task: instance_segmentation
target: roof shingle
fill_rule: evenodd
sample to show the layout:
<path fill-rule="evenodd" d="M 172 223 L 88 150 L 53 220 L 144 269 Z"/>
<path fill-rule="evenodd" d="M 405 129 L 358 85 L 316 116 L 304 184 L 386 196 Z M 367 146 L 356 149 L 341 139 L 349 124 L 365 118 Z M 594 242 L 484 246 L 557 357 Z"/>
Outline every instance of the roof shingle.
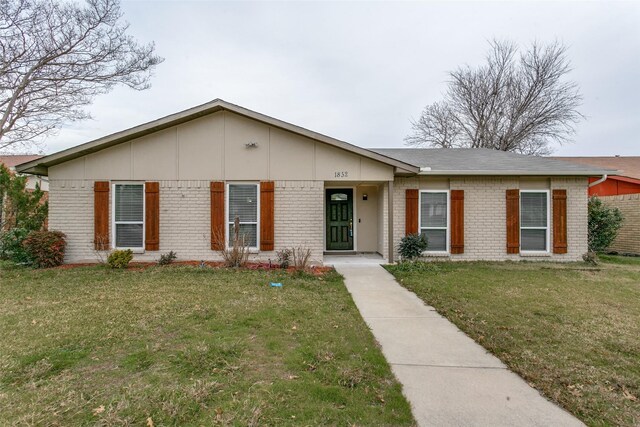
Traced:
<path fill-rule="evenodd" d="M 0 163 L 3 164 L 9 168 L 13 168 L 17 165 L 41 158 L 43 155 L 0 155 Z"/>
<path fill-rule="evenodd" d="M 390 149 L 373 149 L 372 151 L 418 166 L 424 170 L 420 173 L 429 174 L 461 174 L 468 175 L 472 174 L 519 175 L 582 175 L 589 176 L 617 172 L 601 167 L 587 166 L 544 157 L 528 156 L 515 153 L 488 149 L 446 148 L 392 148 Z"/>
<path fill-rule="evenodd" d="M 619 175 L 640 180 L 640 156 L 603 156 L 601 157 L 551 157 L 554 159 L 586 165 L 594 166 L 609 169 L 616 169 L 620 172 Z"/>

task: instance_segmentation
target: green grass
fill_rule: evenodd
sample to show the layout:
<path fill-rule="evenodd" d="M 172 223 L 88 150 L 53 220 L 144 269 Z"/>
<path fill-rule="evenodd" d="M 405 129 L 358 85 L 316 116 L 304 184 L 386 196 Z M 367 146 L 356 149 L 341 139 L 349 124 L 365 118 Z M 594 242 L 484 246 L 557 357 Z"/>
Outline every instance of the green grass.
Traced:
<path fill-rule="evenodd" d="M 640 257 L 636 256 L 628 256 L 612 255 L 600 254 L 599 257 L 602 262 L 610 264 L 617 264 L 635 266 L 640 266 Z"/>
<path fill-rule="evenodd" d="M 149 417 L 157 425 L 414 425 L 414 420 L 400 387 L 345 288 L 340 276 L 333 271 L 321 277 L 273 272 L 178 267 L 152 268 L 142 271 L 115 271 L 100 267 L 36 271 L 3 263 L 0 270 L 0 425 L 22 424 L 35 425 L 146 425 Z M 284 288 L 269 288 L 269 281 L 282 281 Z"/>
<path fill-rule="evenodd" d="M 640 266 L 605 264 L 595 267 L 580 263 L 570 264 L 536 263 L 467 263 L 459 262 L 391 266 L 387 267 L 405 287 L 412 291 L 504 362 L 550 399 L 558 403 L 589 425 L 640 425 Z"/>

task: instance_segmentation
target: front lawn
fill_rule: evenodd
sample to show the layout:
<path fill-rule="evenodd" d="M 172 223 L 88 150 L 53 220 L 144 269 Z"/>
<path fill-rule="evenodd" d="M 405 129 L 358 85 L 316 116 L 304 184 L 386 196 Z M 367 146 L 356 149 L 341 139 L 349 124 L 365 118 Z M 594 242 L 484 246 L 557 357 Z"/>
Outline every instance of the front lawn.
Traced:
<path fill-rule="evenodd" d="M 399 386 L 339 277 L 334 271 L 320 277 L 274 272 L 183 267 L 155 267 L 140 271 L 113 271 L 102 266 L 38 271 L 1 264 L 0 273 L 0 424 L 55 425 L 97 424 L 102 425 L 323 425 L 414 425 L 414 420 Z M 269 282 L 283 282 L 283 288 L 271 288 Z"/>
<path fill-rule="evenodd" d="M 550 263 L 434 263 L 411 268 L 401 265 L 388 268 L 402 284 L 449 319 L 549 398 L 557 402 L 589 425 L 640 425 L 640 259 L 603 256 L 604 263 L 595 268 L 581 263 L 563 265 Z"/>

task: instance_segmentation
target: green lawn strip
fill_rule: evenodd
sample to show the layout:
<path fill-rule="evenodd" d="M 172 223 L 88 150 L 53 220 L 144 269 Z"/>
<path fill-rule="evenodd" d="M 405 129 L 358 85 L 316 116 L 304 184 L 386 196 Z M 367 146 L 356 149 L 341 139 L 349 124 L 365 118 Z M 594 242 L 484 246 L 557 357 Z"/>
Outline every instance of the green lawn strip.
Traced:
<path fill-rule="evenodd" d="M 431 263 L 414 266 L 401 265 L 387 267 L 404 286 L 453 322 L 471 337 L 497 356 L 518 374 L 552 400 L 557 402 L 589 425 L 640 425 L 640 270 L 622 265 L 602 264 L 594 268 L 582 263 L 566 264 L 540 263 L 499 263 L 463 262 L 457 263 Z"/>
<path fill-rule="evenodd" d="M 616 255 L 598 254 L 601 261 L 607 264 L 617 264 L 640 267 L 640 256 L 624 256 Z"/>
<path fill-rule="evenodd" d="M 143 271 L 115 271 L 100 267 L 41 270 L 0 266 L 0 280 L 0 424 L 145 424 L 149 416 L 156 425 L 248 424 L 253 425 L 372 425 L 414 425 L 410 408 L 379 349 L 353 303 L 338 274 L 331 272 L 322 277 L 273 272 L 182 267 L 151 268 Z M 269 288 L 271 281 L 283 282 L 284 288 Z"/>

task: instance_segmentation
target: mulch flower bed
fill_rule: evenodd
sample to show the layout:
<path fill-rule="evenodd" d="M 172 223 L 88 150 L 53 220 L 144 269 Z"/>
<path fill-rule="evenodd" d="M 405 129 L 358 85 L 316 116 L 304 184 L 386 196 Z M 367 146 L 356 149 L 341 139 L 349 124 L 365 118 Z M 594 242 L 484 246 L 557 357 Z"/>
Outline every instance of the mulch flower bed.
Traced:
<path fill-rule="evenodd" d="M 176 261 L 171 263 L 170 266 L 185 266 L 202 267 L 218 269 L 225 268 L 224 263 L 220 261 L 199 261 L 191 260 L 189 261 Z M 280 270 L 280 266 L 274 263 L 256 262 L 249 262 L 241 269 L 252 270 Z M 136 261 L 130 263 L 126 270 L 135 271 L 142 271 L 154 266 L 158 266 L 157 262 L 142 262 Z M 306 272 L 317 276 L 321 276 L 334 269 L 332 267 L 320 266 L 313 266 L 306 269 Z M 52 268 L 64 270 L 98 265 L 95 263 L 69 263 Z M 286 269 L 289 274 L 297 271 L 293 266 Z"/>

